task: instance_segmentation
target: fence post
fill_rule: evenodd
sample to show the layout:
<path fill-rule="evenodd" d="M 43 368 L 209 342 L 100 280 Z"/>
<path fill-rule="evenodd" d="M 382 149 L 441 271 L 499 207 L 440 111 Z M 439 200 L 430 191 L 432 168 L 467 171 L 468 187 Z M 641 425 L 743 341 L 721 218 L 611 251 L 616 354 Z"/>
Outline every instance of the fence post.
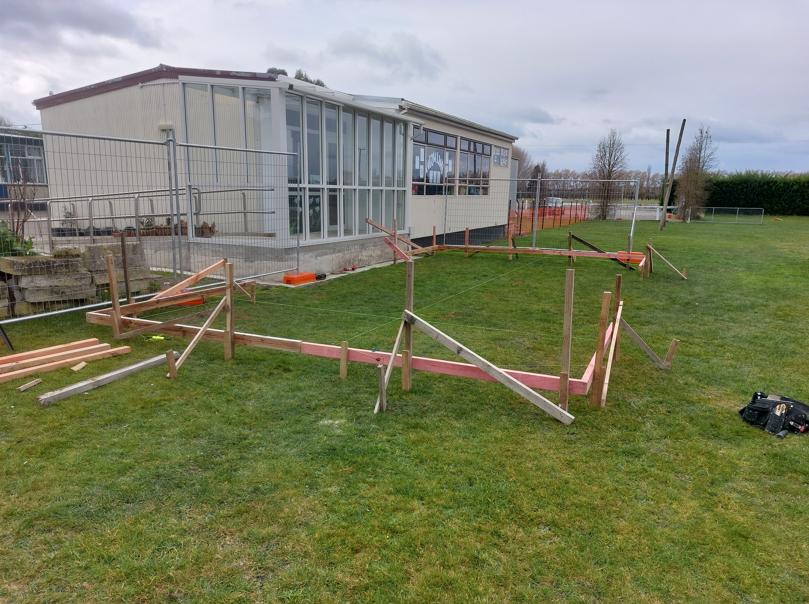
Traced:
<path fill-rule="evenodd" d="M 739 221 L 739 219 L 740 207 L 737 207 L 736 218 L 735 223 L 738 223 Z"/>
<path fill-rule="evenodd" d="M 170 211 L 169 224 L 172 253 L 172 277 L 176 280 L 178 275 L 177 270 L 177 247 L 175 239 L 174 218 L 175 220 L 175 203 L 174 196 L 172 192 L 173 186 L 173 178 L 172 174 L 173 168 L 172 162 L 171 143 L 173 139 L 173 133 L 168 133 L 165 144 L 166 154 L 168 186 Z"/>
<path fill-rule="evenodd" d="M 537 231 L 536 227 L 538 220 L 538 211 L 541 198 L 541 176 L 536 177 L 536 187 L 534 205 L 534 210 L 532 220 L 532 247 L 537 248 Z"/>
<path fill-rule="evenodd" d="M 94 229 L 93 210 L 93 198 L 89 196 L 88 201 L 88 213 L 89 229 L 91 244 L 95 243 Z"/>
<path fill-rule="evenodd" d="M 447 232 L 448 208 L 448 195 L 447 188 L 448 187 L 444 186 L 444 214 L 443 237 L 443 245 L 447 244 L 446 238 Z"/>
<path fill-rule="evenodd" d="M 137 240 L 140 244 L 141 241 L 140 224 L 140 198 L 139 194 L 135 194 L 134 199 L 135 226 Z"/>

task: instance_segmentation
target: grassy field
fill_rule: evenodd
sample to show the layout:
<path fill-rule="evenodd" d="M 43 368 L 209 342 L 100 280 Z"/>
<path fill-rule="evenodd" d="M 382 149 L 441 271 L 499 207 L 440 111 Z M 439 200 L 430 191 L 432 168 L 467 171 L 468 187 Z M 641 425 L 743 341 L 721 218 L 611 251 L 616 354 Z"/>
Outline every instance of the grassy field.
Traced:
<path fill-rule="evenodd" d="M 69 369 L 45 375 L 43 385 L 22 395 L 13 391 L 18 382 L 0 385 L 0 602 L 184 601 L 407 602 L 458 601 L 800 602 L 809 600 L 807 437 L 780 440 L 743 424 L 736 412 L 756 389 L 808 399 L 807 343 L 809 339 L 809 219 L 768 220 L 761 226 L 672 224 L 660 235 L 653 224 L 641 224 L 636 241 L 652 240 L 678 267 L 689 267 L 687 283 L 660 267 L 650 280 L 624 274 L 625 317 L 661 355 L 673 336 L 682 342 L 672 372 L 660 372 L 625 338 L 606 409 L 591 408 L 583 397 L 572 398 L 573 425 L 565 427 L 497 384 L 416 373 L 412 392 L 402 393 L 395 373 L 387 414 L 373 416 L 376 373 L 371 365 L 351 365 L 347 381 L 339 380 L 337 362 L 266 350 L 238 348 L 235 361 L 223 362 L 221 346 L 204 341 L 171 383 L 157 368 L 42 410 L 35 395 L 78 379 Z M 444 254 L 416 262 L 416 312 L 503 367 L 558 372 L 565 259 Z M 404 268 L 398 264 L 303 288 L 262 290 L 255 306 L 239 301 L 237 329 L 245 331 L 389 350 L 403 303 Z M 594 349 L 600 292 L 612 287 L 617 264 L 582 259 L 577 262 L 573 373 L 580 374 Z M 109 329 L 87 325 L 80 314 L 11 326 L 8 333 L 20 347 L 31 348 L 93 336 L 112 341 Z M 163 344 L 137 340 L 129 357 L 93 363 L 79 375 L 85 378 L 185 344 L 175 337 Z M 626 223 L 577 224 L 575 232 L 609 249 L 625 247 Z M 415 354 L 451 355 L 417 333 Z M 566 231 L 542 232 L 542 245 L 565 246 Z"/>

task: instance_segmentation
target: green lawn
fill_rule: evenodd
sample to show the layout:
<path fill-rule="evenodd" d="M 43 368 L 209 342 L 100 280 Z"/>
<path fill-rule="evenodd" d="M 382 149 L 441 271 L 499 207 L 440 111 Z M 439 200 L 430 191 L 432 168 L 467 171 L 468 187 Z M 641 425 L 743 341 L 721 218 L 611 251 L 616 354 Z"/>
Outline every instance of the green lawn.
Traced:
<path fill-rule="evenodd" d="M 809 399 L 809 219 L 766 220 L 763 226 L 670 224 L 662 235 L 651 222 L 639 225 L 638 244 L 649 239 L 679 267 L 688 266 L 687 283 L 659 265 L 649 281 L 624 273 L 625 317 L 661 355 L 673 336 L 682 341 L 672 372 L 657 371 L 627 338 L 612 378 L 607 409 L 593 408 L 580 396 L 570 402 L 576 422 L 567 428 L 497 384 L 416 373 L 412 392 L 402 393 L 395 372 L 387 415 L 372 415 L 377 379 L 371 365 L 350 365 L 348 381 L 339 380 L 337 362 L 266 350 L 238 347 L 235 361 L 224 362 L 220 345 L 203 342 L 173 382 L 156 368 L 42 410 L 35 395 L 78 380 L 69 369 L 45 375 L 43 386 L 19 395 L 13 382 L 0 387 L 0 601 L 293 601 L 297 602 L 394 601 L 694 601 L 801 602 L 809 599 L 807 438 L 777 439 L 744 424 L 735 412 L 756 389 Z M 558 371 L 565 258 L 443 254 L 416 262 L 416 312 L 499 365 L 551 373 Z M 389 350 L 403 303 L 404 269 L 398 264 L 295 290 L 262 290 L 256 305 L 238 302 L 238 330 Z M 611 288 L 618 264 L 584 259 L 577 261 L 573 372 L 579 376 L 594 349 L 600 292 Z M 22 349 L 94 336 L 112 342 L 109 329 L 86 325 L 81 313 L 11 326 L 8 333 Z M 85 378 L 185 344 L 175 338 L 159 344 L 136 339 L 130 356 L 92 363 L 78 376 Z M 627 223 L 577 224 L 573 231 L 610 250 L 625 247 Z M 414 352 L 453 357 L 417 333 Z M 542 245 L 565 246 L 566 230 L 541 232 Z"/>

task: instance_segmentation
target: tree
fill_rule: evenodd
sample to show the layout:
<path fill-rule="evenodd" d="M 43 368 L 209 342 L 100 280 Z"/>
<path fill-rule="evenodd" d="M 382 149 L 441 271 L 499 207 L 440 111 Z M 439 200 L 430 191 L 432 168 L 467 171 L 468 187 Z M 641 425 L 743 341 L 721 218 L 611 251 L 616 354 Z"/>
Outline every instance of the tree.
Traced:
<path fill-rule="evenodd" d="M 678 215 L 683 219 L 687 217 L 689 213 L 694 214 L 704 207 L 707 196 L 706 190 L 707 178 L 710 172 L 716 168 L 716 148 L 713 142 L 709 127 L 700 126 L 692 142 L 686 152 L 680 172 L 678 187 Z"/>
<path fill-rule="evenodd" d="M 512 159 L 518 161 L 519 167 L 517 177 L 520 179 L 525 179 L 530 178 L 536 164 L 528 151 L 521 147 L 516 145 L 512 146 Z"/>
<path fill-rule="evenodd" d="M 600 197 L 598 201 L 599 217 L 603 220 L 607 218 L 609 206 L 617 189 L 612 181 L 621 178 L 626 170 L 627 158 L 625 148 L 620 135 L 615 129 L 611 129 L 608 135 L 600 140 L 593 155 L 591 173 L 592 178 L 602 181 L 599 185 Z"/>
<path fill-rule="evenodd" d="M 266 72 L 271 75 L 277 76 L 279 75 L 288 76 L 288 72 L 285 69 L 281 68 L 273 67 L 269 67 Z"/>
<path fill-rule="evenodd" d="M 295 73 L 294 78 L 305 82 L 319 86 L 326 87 L 326 85 L 324 81 L 318 78 L 311 78 L 302 68 L 298 68 Z"/>
<path fill-rule="evenodd" d="M 6 118 L 2 116 L 0 116 L 0 127 L 11 127 L 12 123 Z"/>

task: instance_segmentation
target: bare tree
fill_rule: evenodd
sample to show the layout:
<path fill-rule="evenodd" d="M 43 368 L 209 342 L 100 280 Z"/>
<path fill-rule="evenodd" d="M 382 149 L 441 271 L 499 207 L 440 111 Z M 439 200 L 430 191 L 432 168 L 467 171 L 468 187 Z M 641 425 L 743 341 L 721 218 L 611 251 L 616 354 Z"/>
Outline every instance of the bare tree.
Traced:
<path fill-rule="evenodd" d="M 6 118 L 4 116 L 0 116 L 0 127 L 11 127 L 12 123 Z"/>
<path fill-rule="evenodd" d="M 517 178 L 524 179 L 530 178 L 534 171 L 536 164 L 528 151 L 521 147 L 516 145 L 512 146 L 512 158 L 519 162 L 519 168 Z"/>
<path fill-rule="evenodd" d="M 678 185 L 678 213 L 681 218 L 685 218 L 689 212 L 693 214 L 705 205 L 706 195 L 706 180 L 708 175 L 716 166 L 716 147 L 713 143 L 709 127 L 700 126 L 692 142 L 686 152 L 680 173 Z"/>
<path fill-rule="evenodd" d="M 617 189 L 611 181 L 622 178 L 626 169 L 627 161 L 627 155 L 620 135 L 615 129 L 611 129 L 608 135 L 600 140 L 593 155 L 591 172 L 592 178 L 602 181 L 599 187 L 601 194 L 599 201 L 599 218 L 606 220 L 610 203 Z"/>

